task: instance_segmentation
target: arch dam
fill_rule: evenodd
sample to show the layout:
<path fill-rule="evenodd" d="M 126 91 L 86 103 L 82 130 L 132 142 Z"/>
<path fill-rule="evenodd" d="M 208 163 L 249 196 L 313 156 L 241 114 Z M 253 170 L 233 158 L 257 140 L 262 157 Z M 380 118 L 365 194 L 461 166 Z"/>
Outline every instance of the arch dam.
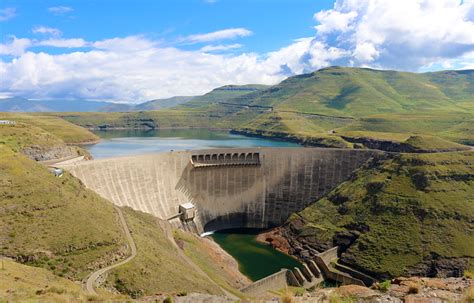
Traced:
<path fill-rule="evenodd" d="M 382 153 L 372 150 L 314 148 L 238 148 L 189 151 L 181 151 L 102 159 L 69 164 L 58 165 L 80 179 L 89 188 L 119 206 L 127 206 L 150 214 L 197 233 L 229 228 L 266 228 L 281 225 L 290 215 L 303 209 L 327 193 L 349 177 L 352 173 L 373 157 Z M 183 216 L 190 208 L 193 212 Z"/>

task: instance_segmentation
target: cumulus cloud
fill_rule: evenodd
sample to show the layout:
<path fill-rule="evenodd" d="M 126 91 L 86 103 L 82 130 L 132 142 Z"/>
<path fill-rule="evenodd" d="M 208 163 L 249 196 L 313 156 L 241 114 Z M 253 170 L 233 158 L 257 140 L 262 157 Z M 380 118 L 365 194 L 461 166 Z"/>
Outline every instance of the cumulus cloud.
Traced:
<path fill-rule="evenodd" d="M 21 96 L 29 98 L 79 98 L 137 102 L 176 95 L 192 95 L 201 94 L 221 85 L 257 83 L 274 84 L 291 75 L 307 72 L 330 65 L 364 66 L 419 71 L 449 68 L 474 68 L 474 0 L 343 0 L 338 0 L 332 9 L 315 13 L 314 36 L 297 39 L 285 47 L 264 54 L 237 52 L 241 44 L 221 44 L 212 42 L 251 35 L 252 31 L 242 28 L 236 28 L 189 36 L 180 41 L 188 43 L 186 50 L 139 35 L 92 41 L 80 39 L 62 39 L 53 36 L 45 40 L 33 40 L 11 36 L 8 41 L 0 45 L 0 55 L 14 56 L 13 60 L 0 59 L 0 94 Z M 34 45 L 68 48 L 87 48 L 62 54 L 28 51 Z M 207 43 L 197 50 L 190 50 L 189 44 Z"/>
<path fill-rule="evenodd" d="M 16 15 L 16 9 L 11 7 L 7 7 L 9 8 L 0 9 L 0 22 L 6 21 L 15 17 Z"/>
<path fill-rule="evenodd" d="M 55 7 L 50 7 L 49 6 L 48 11 L 56 15 L 59 15 L 67 13 L 74 11 L 74 9 L 70 7 L 66 6 L 53 6 Z"/>
<path fill-rule="evenodd" d="M 30 39 L 24 38 L 18 38 L 14 36 L 11 36 L 9 41 L 0 45 L 0 55 L 20 56 L 24 53 L 26 49 L 32 45 L 32 41 Z"/>
<path fill-rule="evenodd" d="M 207 42 L 227 39 L 231 39 L 239 37 L 243 37 L 251 35 L 253 33 L 249 30 L 244 28 L 231 28 L 229 29 L 225 29 L 203 34 L 199 34 L 191 35 L 183 39 L 183 41 L 193 43 Z"/>
<path fill-rule="evenodd" d="M 319 24 L 315 27 L 317 31 L 315 39 L 335 47 L 343 49 L 352 53 L 346 59 L 347 64 L 411 70 L 417 70 L 421 67 L 434 61 L 461 56 L 465 53 L 474 50 L 474 1 L 444 0 L 337 0 L 333 9 L 316 13 L 314 17 Z"/>
<path fill-rule="evenodd" d="M 43 34 L 55 36 L 59 36 L 63 33 L 59 30 L 60 29 L 54 28 L 43 26 L 37 26 L 32 29 L 32 31 L 33 33 L 38 34 Z"/>

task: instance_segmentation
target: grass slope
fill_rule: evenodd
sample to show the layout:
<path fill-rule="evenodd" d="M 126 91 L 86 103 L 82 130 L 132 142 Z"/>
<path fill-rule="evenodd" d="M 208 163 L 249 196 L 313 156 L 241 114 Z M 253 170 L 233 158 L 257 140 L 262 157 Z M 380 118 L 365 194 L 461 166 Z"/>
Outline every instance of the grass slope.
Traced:
<path fill-rule="evenodd" d="M 248 134 L 275 137 L 326 146 L 353 147 L 342 137 L 350 138 L 357 131 L 356 137 L 366 137 L 376 140 L 382 137 L 386 140 L 402 142 L 412 135 L 433 136 L 463 144 L 474 145 L 474 71 L 447 71 L 420 74 L 404 72 L 386 71 L 358 68 L 329 67 L 307 74 L 291 77 L 272 87 L 258 86 L 227 86 L 216 89 L 183 105 L 170 109 L 132 113 L 95 113 L 91 114 L 71 113 L 62 113 L 56 114 L 71 122 L 86 127 L 97 127 L 103 124 L 110 127 L 139 128 L 195 127 L 214 128 L 231 128 Z M 272 113 L 261 106 L 272 106 Z"/>
<path fill-rule="evenodd" d="M 83 149 L 76 146 L 68 146 L 59 138 L 41 128 L 33 126 L 29 124 L 21 123 L 17 123 L 13 125 L 0 125 L 0 144 L 7 146 L 16 152 L 20 152 L 32 159 L 38 161 L 43 160 L 47 160 L 84 155 L 88 158 L 91 156 Z"/>
<path fill-rule="evenodd" d="M 74 279 L 82 279 L 101 262 L 105 263 L 114 255 L 123 250 L 124 240 L 114 209 L 110 203 L 84 187 L 81 182 L 67 173 L 62 178 L 56 178 L 47 168 L 4 146 L 0 146 L 0 228 L 3 254 L 27 264 L 43 267 L 52 271 L 56 274 Z"/>
<path fill-rule="evenodd" d="M 4 269 L 0 269 L 0 302 L 83 302 L 91 300 L 103 300 L 124 301 L 128 298 L 120 295 L 107 294 L 106 296 L 102 295 L 97 297 L 86 294 L 82 289 L 80 285 L 69 280 L 58 276 L 45 269 L 38 268 L 25 265 L 15 262 L 6 258 L 3 262 Z"/>
<path fill-rule="evenodd" d="M 129 208 L 125 208 L 124 212 L 133 237 L 137 245 L 138 253 L 134 259 L 116 269 L 112 270 L 108 277 L 108 283 L 123 293 L 128 294 L 135 298 L 144 295 L 152 295 L 158 293 L 174 293 L 174 294 L 195 292 L 215 294 L 222 294 L 221 290 L 205 276 L 195 271 L 180 254 L 177 247 L 170 242 L 170 238 L 160 226 L 158 219 L 148 214 L 134 211 Z M 168 229 L 172 230 L 169 225 Z"/>
<path fill-rule="evenodd" d="M 474 216 L 474 152 L 455 153 L 425 154 L 415 155 L 402 154 L 374 163 L 361 170 L 350 180 L 342 184 L 327 196 L 290 218 L 287 228 L 289 233 L 299 241 L 319 250 L 335 245 L 341 245 L 343 250 L 341 261 L 369 272 L 380 278 L 384 278 L 402 275 L 426 275 L 430 276 L 461 275 L 465 269 L 471 271 L 474 266 Z"/>
<path fill-rule="evenodd" d="M 0 120 L 10 120 L 31 125 L 42 129 L 57 137 L 62 140 L 67 144 L 77 144 L 94 142 L 100 139 L 88 130 L 78 126 L 65 120 L 52 115 L 36 114 L 10 113 L 0 113 Z"/>

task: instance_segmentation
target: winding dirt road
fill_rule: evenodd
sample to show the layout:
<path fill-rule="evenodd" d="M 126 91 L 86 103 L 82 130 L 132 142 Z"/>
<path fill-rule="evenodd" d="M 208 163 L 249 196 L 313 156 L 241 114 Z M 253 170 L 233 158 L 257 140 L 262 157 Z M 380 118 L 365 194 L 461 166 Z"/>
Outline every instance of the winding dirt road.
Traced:
<path fill-rule="evenodd" d="M 88 278 L 85 285 L 86 291 L 92 294 L 97 295 L 97 293 L 94 286 L 96 281 L 99 277 L 112 269 L 127 263 L 134 258 L 137 254 L 137 249 L 123 214 L 119 207 L 115 206 L 115 208 L 119 216 L 121 224 L 128 242 L 131 249 L 131 255 L 124 260 L 93 272 Z"/>

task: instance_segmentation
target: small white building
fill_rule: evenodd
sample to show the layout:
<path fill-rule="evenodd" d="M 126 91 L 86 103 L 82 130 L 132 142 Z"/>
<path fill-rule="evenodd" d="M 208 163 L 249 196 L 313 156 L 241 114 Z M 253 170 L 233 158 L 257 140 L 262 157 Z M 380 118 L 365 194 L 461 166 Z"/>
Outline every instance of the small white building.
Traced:
<path fill-rule="evenodd" d="M 179 211 L 181 220 L 186 221 L 194 219 L 195 215 L 195 207 L 192 203 L 188 202 L 187 203 L 181 204 L 179 206 Z"/>
<path fill-rule="evenodd" d="M 0 120 L 0 125 L 13 125 L 17 123 L 15 121 L 7 120 Z"/>

